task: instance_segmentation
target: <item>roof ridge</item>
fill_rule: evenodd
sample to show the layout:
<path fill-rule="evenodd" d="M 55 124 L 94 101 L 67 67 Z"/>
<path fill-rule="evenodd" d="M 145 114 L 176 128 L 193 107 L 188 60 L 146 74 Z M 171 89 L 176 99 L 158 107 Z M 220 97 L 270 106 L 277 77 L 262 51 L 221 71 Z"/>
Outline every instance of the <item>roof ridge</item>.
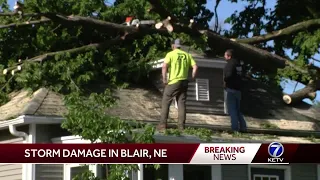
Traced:
<path fill-rule="evenodd" d="M 34 115 L 40 107 L 44 100 L 47 95 L 48 95 L 49 91 L 48 89 L 44 88 L 40 88 L 34 93 L 32 98 L 30 102 L 24 107 L 21 114 L 26 115 Z"/>

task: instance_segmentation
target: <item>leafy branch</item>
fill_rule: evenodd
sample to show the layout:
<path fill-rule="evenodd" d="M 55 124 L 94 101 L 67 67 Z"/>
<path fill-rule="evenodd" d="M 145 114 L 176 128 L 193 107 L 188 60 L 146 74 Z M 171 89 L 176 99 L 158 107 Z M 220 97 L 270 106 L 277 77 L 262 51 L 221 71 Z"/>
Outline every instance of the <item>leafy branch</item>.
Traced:
<path fill-rule="evenodd" d="M 315 28 L 320 27 L 320 19 L 313 19 L 309 20 L 297 23 L 285 28 L 268 33 L 264 35 L 257 36 L 251 37 L 253 38 L 235 39 L 231 39 L 237 42 L 250 44 L 254 44 L 266 42 L 284 36 L 289 36 L 302 31 L 307 30 L 311 28 Z"/>

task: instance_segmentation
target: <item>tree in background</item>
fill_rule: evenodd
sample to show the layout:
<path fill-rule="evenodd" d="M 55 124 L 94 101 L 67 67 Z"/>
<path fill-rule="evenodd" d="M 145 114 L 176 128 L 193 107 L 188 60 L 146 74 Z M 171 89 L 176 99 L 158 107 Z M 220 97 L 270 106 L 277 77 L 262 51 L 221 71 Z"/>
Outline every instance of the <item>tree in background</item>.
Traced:
<path fill-rule="evenodd" d="M 277 0 L 276 5 L 274 9 L 268 9 L 266 6 L 266 0 L 246 0 L 248 4 L 243 11 L 232 14 L 225 22 L 232 24 L 231 31 L 226 31 L 224 35 L 228 37 L 237 37 L 236 41 L 241 43 L 250 44 L 281 56 L 287 59 L 288 63 L 292 63 L 303 69 L 296 69 L 289 65 L 279 70 L 276 74 L 266 73 L 254 67 L 250 66 L 251 74 L 257 75 L 267 81 L 277 79 L 278 81 L 287 78 L 304 84 L 307 87 L 295 92 L 291 95 L 286 95 L 282 98 L 288 104 L 300 103 L 302 99 L 307 98 L 314 100 L 316 97 L 316 91 L 319 90 L 319 68 L 314 65 L 314 61 L 320 61 L 313 57 L 319 53 L 320 33 L 319 27 L 320 25 L 320 11 L 315 8 L 320 6 L 320 2 L 315 0 L 308 0 L 304 1 L 294 0 Z M 289 59 L 289 55 L 284 52 L 288 49 L 292 51 L 293 59 Z M 228 0 L 234 3 L 241 3 L 236 0 Z"/>
<path fill-rule="evenodd" d="M 221 35 L 209 29 L 208 23 L 214 15 L 218 19 L 217 13 L 210 12 L 206 7 L 206 1 L 202 0 L 171 1 L 159 0 L 118 0 L 111 4 L 101 0 L 58 0 L 54 1 L 44 0 L 24 0 L 24 5 L 14 12 L 10 10 L 7 1 L 1 0 L 0 27 L 0 70 L 4 73 L 0 77 L 1 90 L 0 97 L 0 103 L 8 102 L 8 93 L 22 89 L 36 90 L 45 87 L 65 95 L 65 102 L 68 108 L 63 127 L 75 135 L 79 135 L 94 142 L 98 140 L 108 143 L 121 143 L 134 142 L 153 143 L 154 126 L 138 124 L 133 125 L 118 118 L 105 114 L 105 109 L 111 107 L 116 104 L 116 100 L 112 95 L 114 90 L 134 84 L 145 85 L 149 68 L 147 63 L 164 56 L 170 47 L 170 39 L 179 37 L 188 45 L 204 51 L 210 46 L 209 54 L 222 55 L 226 49 L 233 48 L 238 53 L 238 57 L 246 63 L 247 74 L 253 78 L 258 78 L 271 85 L 281 78 L 286 77 L 304 83 L 306 87 L 284 98 L 287 104 L 299 103 L 302 99 L 307 98 L 314 99 L 316 90 L 320 89 L 319 79 L 320 75 L 319 68 L 308 62 L 318 50 L 320 36 L 318 28 L 320 24 L 316 10 L 311 8 L 320 6 L 316 0 L 303 3 L 297 0 L 284 0 L 278 1 L 276 8 L 271 12 L 264 7 L 265 0 L 247 0 L 249 4 L 244 11 L 232 15 L 227 21 L 233 25 L 231 31 L 226 32 Z M 173 27 L 173 32 L 168 32 L 166 28 L 156 29 L 154 25 L 127 26 L 122 24 L 129 15 L 140 20 L 152 20 L 166 25 L 170 22 Z M 136 170 L 137 166 L 131 165 L 113 165 L 108 167 L 109 179 L 121 179 L 125 171 Z M 284 53 L 284 48 L 291 48 L 298 54 L 294 60 L 289 59 Z M 265 43 L 272 40 L 276 43 L 272 48 Z M 214 29 L 219 30 L 218 22 Z M 237 1 L 231 0 L 235 3 L 242 3 Z M 269 33 L 262 35 L 264 31 Z M 253 37 L 248 36 L 253 33 Z"/>

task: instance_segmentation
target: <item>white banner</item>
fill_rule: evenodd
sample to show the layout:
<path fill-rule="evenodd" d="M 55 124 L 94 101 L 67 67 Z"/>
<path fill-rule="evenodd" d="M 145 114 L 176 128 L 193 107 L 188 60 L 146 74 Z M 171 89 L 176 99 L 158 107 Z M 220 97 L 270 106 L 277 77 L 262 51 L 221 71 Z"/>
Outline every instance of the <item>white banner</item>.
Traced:
<path fill-rule="evenodd" d="M 250 164 L 258 151 L 261 145 L 261 143 L 232 143 L 234 144 L 228 143 L 201 143 L 191 160 L 189 164 Z"/>

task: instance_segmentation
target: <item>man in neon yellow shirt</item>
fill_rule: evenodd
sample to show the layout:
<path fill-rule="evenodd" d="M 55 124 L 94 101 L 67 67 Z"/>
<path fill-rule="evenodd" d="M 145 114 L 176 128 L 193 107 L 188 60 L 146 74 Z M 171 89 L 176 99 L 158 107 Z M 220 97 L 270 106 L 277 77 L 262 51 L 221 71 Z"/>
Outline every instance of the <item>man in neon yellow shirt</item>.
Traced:
<path fill-rule="evenodd" d="M 175 97 L 178 105 L 178 129 L 183 130 L 184 128 L 186 117 L 186 101 L 188 86 L 188 80 L 189 70 L 192 66 L 192 79 L 194 79 L 196 75 L 197 71 L 197 67 L 196 63 L 190 54 L 180 49 L 181 45 L 180 46 L 180 41 L 181 40 L 177 39 L 172 42 L 172 48 L 173 50 L 166 55 L 162 68 L 162 77 L 163 83 L 165 87 L 163 94 L 161 115 L 160 124 L 156 127 L 160 131 L 166 129 L 169 112 L 170 105 Z M 169 71 L 169 76 L 167 79 L 167 74 Z"/>

